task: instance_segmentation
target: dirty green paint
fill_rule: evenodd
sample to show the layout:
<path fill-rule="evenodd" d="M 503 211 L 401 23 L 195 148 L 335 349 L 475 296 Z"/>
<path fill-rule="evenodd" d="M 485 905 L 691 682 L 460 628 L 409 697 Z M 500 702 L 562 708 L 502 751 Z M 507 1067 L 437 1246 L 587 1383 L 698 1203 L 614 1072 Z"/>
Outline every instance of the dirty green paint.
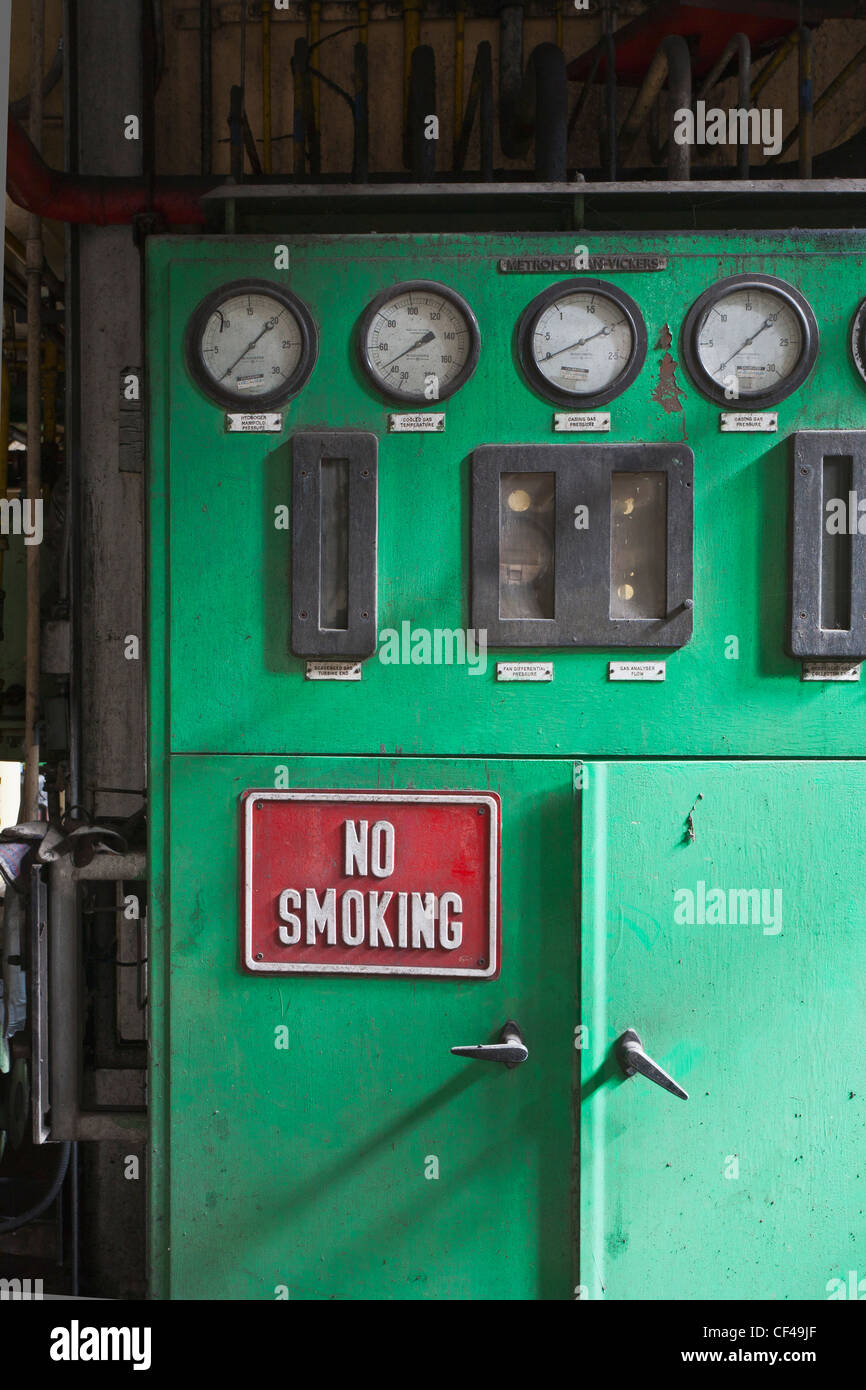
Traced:
<path fill-rule="evenodd" d="M 284 1284 L 291 1299 L 568 1299 L 575 1283 L 572 1180 L 572 1097 L 577 1080 L 577 1056 L 572 1043 L 578 984 L 573 867 L 573 766 L 567 762 L 286 759 L 292 786 L 473 788 L 497 790 L 508 807 L 502 866 L 504 952 L 497 981 L 246 976 L 239 968 L 237 837 L 239 792 L 250 786 L 273 786 L 274 759 L 178 757 L 172 760 L 171 926 L 162 919 L 157 951 L 163 970 L 154 1007 L 157 1101 L 153 1159 L 158 1175 L 151 1234 L 155 1289 L 164 1296 L 199 1299 L 274 1299 Z M 522 1028 L 532 1057 L 514 1071 L 452 1056 L 450 1046 L 491 1040 L 512 1015 Z M 288 1048 L 275 1047 L 275 1028 L 288 1027 Z M 439 1159 L 439 1179 L 424 1176 L 430 1157 Z"/>
<path fill-rule="evenodd" d="M 863 764 L 846 762 L 695 762 L 591 764 L 583 797 L 583 1020 L 589 1029 L 582 1078 L 582 1281 L 591 1299 L 826 1299 L 854 1267 L 863 1273 L 866 1098 L 859 1044 L 866 959 L 861 869 L 866 849 Z M 623 1079 L 612 1059 L 612 1044 L 628 1028 L 637 1029 L 646 1050 L 691 1096 L 685 1103 L 639 1076 Z M 733 925 L 729 889 L 769 889 L 761 905 L 734 903 Z M 706 922 L 684 922 L 688 889 L 700 916 L 700 882 L 704 884 Z M 726 922 L 713 922 L 712 888 L 724 889 Z M 684 836 L 687 814 L 701 792 L 694 814 L 694 843 Z"/>
<path fill-rule="evenodd" d="M 802 685 L 799 664 L 785 655 L 789 435 L 797 428 L 866 428 L 866 392 L 847 357 L 848 324 L 866 288 L 862 235 L 584 237 L 591 251 L 667 252 L 667 272 L 607 275 L 640 302 L 651 343 L 642 375 L 611 407 L 611 442 L 686 440 L 695 452 L 695 637 L 668 656 L 666 684 L 607 684 L 607 661 L 628 651 L 506 652 L 509 658 L 555 660 L 551 685 L 496 685 L 492 650 L 487 671 L 366 663 L 360 684 L 305 683 L 302 662 L 290 655 L 289 535 L 273 528 L 274 507 L 290 501 L 292 431 L 326 426 L 374 430 L 379 436 L 379 628 L 468 626 L 469 452 L 480 443 L 573 443 L 602 436 L 553 436 L 553 407 L 531 394 L 514 363 L 512 331 L 523 307 L 556 276 L 498 274 L 498 256 L 572 250 L 575 238 L 558 236 L 289 237 L 292 271 L 274 273 L 272 237 L 149 240 L 152 1105 L 151 1260 L 153 1294 L 181 1298 L 315 1298 L 560 1299 L 573 1297 L 572 1086 L 575 1026 L 590 1023 L 589 1078 L 602 1066 L 615 1030 L 631 1026 L 694 1096 L 686 1105 L 638 1080 L 600 1086 L 583 1102 L 583 1280 L 592 1296 L 674 1297 L 821 1297 L 864 1238 L 854 1194 L 861 1129 L 843 1065 L 862 967 L 855 925 L 862 765 L 817 760 L 862 755 L 862 685 Z M 503 795 L 503 973 L 498 982 L 245 977 L 239 966 L 238 794 L 252 785 L 270 785 L 280 763 L 294 786 L 493 787 Z M 664 325 L 675 338 L 692 300 L 716 278 L 752 269 L 790 279 L 813 303 L 823 347 L 813 378 L 779 407 L 779 436 L 719 434 L 718 412 L 677 368 L 684 413 L 668 413 L 655 401 Z M 283 437 L 224 435 L 222 413 L 188 378 L 180 351 L 187 316 L 210 289 L 248 275 L 287 284 L 310 305 L 322 338 L 313 379 L 286 411 Z M 386 436 L 389 407 L 368 389 L 353 358 L 356 323 L 369 298 L 387 284 L 415 276 L 443 279 L 468 297 L 479 318 L 484 346 L 476 376 L 444 409 L 443 436 Z M 671 893 L 701 876 L 709 883 L 785 888 L 786 924 L 778 938 L 750 928 L 671 928 Z M 451 1044 L 491 1037 L 511 1013 L 526 1031 L 531 1061 L 511 1074 L 450 1057 Z M 591 765 L 582 837 L 572 823 L 572 758 L 798 758 L 811 764 L 617 762 Z M 574 918 L 582 894 L 584 1006 L 578 1009 Z M 773 1022 L 799 1046 L 765 1060 Z M 695 845 L 680 844 L 700 771 Z M 723 1179 L 725 1156 L 737 1153 L 743 1177 Z M 273 1029 L 289 1024 L 289 1051 L 273 1048 Z M 424 1158 L 439 1155 L 440 1180 L 424 1179 Z M 739 638 L 739 659 L 725 659 L 729 637 Z"/>
<path fill-rule="evenodd" d="M 273 272 L 273 239 L 158 239 L 149 243 L 153 484 L 157 506 L 166 508 L 168 554 L 154 550 L 153 600 L 157 622 L 165 606 L 171 566 L 170 744 L 175 751 L 288 749 L 303 752 L 668 755 L 859 755 L 864 687 L 801 684 L 799 663 L 785 655 L 787 568 L 788 438 L 796 428 L 866 428 L 866 391 L 846 353 L 849 322 L 866 289 L 863 237 L 813 233 L 793 241 L 785 236 L 586 238 L 590 251 L 660 251 L 671 257 L 667 271 L 608 275 L 639 302 L 647 322 L 649 347 L 645 369 L 624 395 L 610 404 L 611 435 L 553 436 L 553 406 L 533 396 L 514 361 L 512 330 L 525 304 L 559 276 L 500 274 L 495 263 L 499 255 L 573 249 L 573 237 L 443 236 L 292 239 L 290 272 Z M 669 654 L 666 684 L 608 686 L 607 660 L 629 655 L 625 650 L 555 652 L 555 679 L 549 686 L 496 685 L 493 651 L 485 675 L 470 675 L 465 667 L 421 668 L 366 662 L 362 684 L 304 684 L 302 661 L 290 655 L 290 534 L 273 526 L 274 507 L 290 502 L 291 432 L 326 426 L 374 430 L 379 436 L 379 629 L 469 625 L 469 453 L 478 445 L 496 442 L 552 443 L 679 440 L 685 431 L 695 454 L 695 633 L 688 647 Z M 677 361 L 679 329 L 694 298 L 717 278 L 751 269 L 778 275 L 798 285 L 815 308 L 823 347 L 811 380 L 779 406 L 779 435 L 720 435 L 719 408 L 704 400 L 679 367 L 684 412 L 668 413 L 652 399 L 663 353 L 655 345 L 668 324 Z M 312 379 L 286 411 L 283 437 L 225 435 L 221 410 L 201 394 L 186 372 L 181 348 L 186 320 L 205 292 L 245 275 L 286 283 L 308 304 L 320 329 L 320 354 Z M 368 388 L 354 357 L 357 322 L 368 300 L 387 284 L 422 274 L 452 284 L 477 311 L 483 343 L 477 374 L 445 404 L 446 430 L 441 436 L 386 436 L 389 407 Z M 739 659 L 725 658 L 728 637 L 739 638 Z M 551 653 L 521 650 L 526 659 Z"/>

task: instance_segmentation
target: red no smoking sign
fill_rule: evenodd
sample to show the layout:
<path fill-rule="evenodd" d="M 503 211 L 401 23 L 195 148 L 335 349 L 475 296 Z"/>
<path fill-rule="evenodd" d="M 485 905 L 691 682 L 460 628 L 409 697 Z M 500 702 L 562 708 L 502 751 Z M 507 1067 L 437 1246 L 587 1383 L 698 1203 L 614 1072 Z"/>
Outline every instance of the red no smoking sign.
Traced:
<path fill-rule="evenodd" d="M 493 978 L 499 969 L 499 880 L 500 802 L 495 792 L 470 792 L 250 790 L 243 795 L 243 958 L 246 968 L 257 973 L 349 973 L 450 976 Z"/>

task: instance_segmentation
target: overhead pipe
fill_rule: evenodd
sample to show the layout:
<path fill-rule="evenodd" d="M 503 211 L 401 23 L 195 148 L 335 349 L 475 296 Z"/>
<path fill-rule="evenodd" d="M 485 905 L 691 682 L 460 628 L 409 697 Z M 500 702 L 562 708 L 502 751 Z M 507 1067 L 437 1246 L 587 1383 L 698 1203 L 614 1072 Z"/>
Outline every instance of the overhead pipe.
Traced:
<path fill-rule="evenodd" d="M 420 43 L 420 2 L 414 5 L 408 0 L 403 0 L 402 6 L 403 48 L 403 161 L 406 168 L 411 168 L 413 163 L 412 137 L 410 113 L 413 71 L 413 59 L 415 51 Z"/>
<path fill-rule="evenodd" d="M 230 89 L 230 101 L 228 118 L 230 149 L 230 176 L 233 182 L 239 183 L 243 182 L 244 164 L 244 145 L 245 133 L 244 128 L 243 87 L 235 83 Z"/>
<path fill-rule="evenodd" d="M 546 181 L 564 181 L 567 172 L 568 93 L 564 54 L 556 44 L 540 43 L 532 52 L 523 71 L 523 6 L 507 4 L 500 13 L 500 144 L 508 158 L 524 158 L 535 140 L 535 178 Z"/>
<path fill-rule="evenodd" d="M 369 175 L 369 117 L 368 56 L 369 0 L 358 0 L 359 40 L 354 47 L 353 71 L 354 83 L 353 124 L 353 164 L 352 173 L 353 183 L 367 183 Z"/>
<path fill-rule="evenodd" d="M 738 88 L 737 105 L 742 110 L 749 109 L 751 96 L 751 47 L 747 34 L 739 32 L 729 40 L 720 56 L 707 75 L 698 93 L 698 100 L 703 99 L 721 77 L 733 57 L 737 57 L 737 68 Z M 737 164 L 739 178 L 748 180 L 750 171 L 749 143 L 741 143 L 738 148 Z"/>
<path fill-rule="evenodd" d="M 26 397 L 27 401 L 26 486 L 25 495 L 33 508 L 41 506 L 42 483 L 41 478 L 42 383 L 41 370 L 41 269 L 44 256 L 39 213 L 31 210 L 28 219 L 26 249 L 27 311 L 26 339 L 27 343 Z M 40 742 L 39 733 L 41 650 L 40 545 L 26 546 L 25 725 L 24 750 L 25 755 L 21 819 L 26 822 L 36 821 L 38 815 Z M 29 133 L 37 151 L 41 145 L 43 120 L 44 0 L 31 0 Z"/>
<path fill-rule="evenodd" d="M 43 99 L 50 94 L 62 76 L 64 67 L 63 44 L 63 35 L 59 37 L 54 59 L 44 78 L 42 86 L 42 93 Z M 16 119 L 29 117 L 31 96 L 29 91 L 21 97 L 9 104 L 9 110 Z"/>
<path fill-rule="evenodd" d="M 63 222 L 104 226 L 130 224 L 142 213 L 155 213 L 169 225 L 205 225 L 205 215 L 199 199 L 221 181 L 215 178 L 177 179 L 166 177 L 152 179 L 72 174 L 51 169 L 17 122 L 10 116 L 8 124 L 7 160 L 7 193 L 17 205 L 38 216 Z"/>
<path fill-rule="evenodd" d="M 757 96 L 770 79 L 782 65 L 793 50 L 797 46 L 798 36 L 797 30 L 793 29 L 782 42 L 762 69 L 751 85 L 749 105 L 753 105 Z"/>
<path fill-rule="evenodd" d="M 213 125 L 212 102 L 212 25 L 211 0 L 200 0 L 199 64 L 200 68 L 200 150 L 201 172 L 205 175 L 210 174 L 212 167 L 212 133 Z"/>
<path fill-rule="evenodd" d="M 461 127 L 455 145 L 453 168 L 455 173 L 463 172 L 470 137 L 479 107 L 480 171 L 482 179 L 489 182 L 493 177 L 493 88 L 491 44 L 483 40 L 478 46 L 470 84 L 468 98 Z"/>
<path fill-rule="evenodd" d="M 262 24 L 262 121 L 263 143 L 262 165 L 265 174 L 272 173 L 272 150 L 271 146 L 272 124 L 271 97 L 271 0 L 262 0 L 261 6 Z"/>
<path fill-rule="evenodd" d="M 812 178 L 814 116 L 813 103 L 813 67 L 814 51 L 812 31 L 803 25 L 799 32 L 799 61 L 798 66 L 799 84 L 799 127 L 798 161 L 800 178 Z"/>
<path fill-rule="evenodd" d="M 617 97 L 616 74 L 616 48 L 613 32 L 613 22 L 610 8 L 605 8 L 605 54 L 606 58 L 605 73 L 605 104 L 606 120 L 605 129 L 607 145 L 606 154 L 607 176 L 609 181 L 614 182 L 617 176 Z"/>
<path fill-rule="evenodd" d="M 310 89 L 312 109 L 312 130 L 315 134 L 314 139 L 317 143 L 320 139 L 321 121 L 321 95 L 319 78 L 315 71 L 311 69 L 310 78 Z M 312 52 L 320 43 L 321 0 L 310 0 L 309 9 L 309 48 Z"/>
<path fill-rule="evenodd" d="M 465 43 L 465 0 L 458 0 L 455 15 L 454 72 L 453 140 L 454 144 L 453 161 L 455 170 L 458 145 L 463 124 L 464 106 L 464 65 Z"/>
<path fill-rule="evenodd" d="M 435 53 L 431 45 L 418 45 L 411 54 L 409 97 L 405 135 L 409 159 L 409 165 L 413 178 L 419 182 L 432 179 L 435 173 L 437 141 L 426 137 L 427 118 L 436 114 L 437 107 L 435 61 Z"/>
<path fill-rule="evenodd" d="M 10 432 L 10 381 L 5 358 L 0 365 L 0 498 L 5 499 L 7 494 L 8 476 L 8 455 Z M 5 639 L 4 623 L 5 603 L 5 592 L 2 587 L 3 581 L 4 551 L 9 542 L 4 536 L 0 551 L 0 642 Z"/>
<path fill-rule="evenodd" d="M 691 59 L 687 43 L 681 35 L 669 35 L 660 44 L 620 132 L 619 143 L 623 159 L 629 154 L 667 80 L 670 94 L 670 119 L 671 129 L 668 147 L 668 178 L 678 180 L 688 180 L 690 176 L 690 150 L 687 144 L 680 145 L 673 138 L 673 117 L 677 110 L 692 109 Z"/>
<path fill-rule="evenodd" d="M 517 138 L 518 119 L 521 87 L 523 76 L 523 5 L 505 5 L 500 12 L 499 41 L 499 93 L 500 143 L 504 154 L 509 158 L 523 158 L 527 149 Z"/>
<path fill-rule="evenodd" d="M 815 118 L 838 91 L 842 89 L 863 64 L 866 59 L 866 46 L 860 48 L 815 101 L 811 114 Z M 800 134 L 800 126 L 799 121 L 785 138 L 778 155 L 772 157 L 767 163 L 777 163 L 782 157 L 798 139 Z M 866 118 L 862 112 L 855 119 L 846 129 L 835 144 L 840 145 L 852 134 L 861 128 Z"/>
<path fill-rule="evenodd" d="M 369 122 L 368 99 L 368 47 L 365 37 L 354 45 L 354 96 L 352 108 L 353 118 L 353 153 L 352 180 L 356 183 L 367 183 L 369 175 Z M 366 33 L 366 25 L 361 26 L 362 35 Z"/>

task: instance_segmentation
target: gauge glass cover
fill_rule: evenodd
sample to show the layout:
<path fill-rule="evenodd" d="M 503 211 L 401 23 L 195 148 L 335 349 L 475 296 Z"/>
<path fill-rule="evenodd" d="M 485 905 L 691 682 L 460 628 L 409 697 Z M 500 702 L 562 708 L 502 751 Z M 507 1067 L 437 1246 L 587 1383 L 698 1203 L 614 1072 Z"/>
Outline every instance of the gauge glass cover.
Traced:
<path fill-rule="evenodd" d="M 448 287 L 435 282 L 415 281 L 392 287 L 374 300 L 363 316 L 360 337 L 360 355 L 366 373 L 378 390 L 392 400 L 416 403 L 432 403 L 451 396 L 465 384 L 475 369 L 480 349 L 480 336 L 475 316 L 465 300 Z"/>
<path fill-rule="evenodd" d="M 537 392 L 558 403 L 585 406 L 604 404 L 629 386 L 641 369 L 646 355 L 646 330 L 638 305 L 616 286 L 588 279 L 552 286 L 534 299 L 522 316 L 518 328 L 518 353 L 526 376 Z"/>
<path fill-rule="evenodd" d="M 751 405 L 776 403 L 801 385 L 811 370 L 817 351 L 818 327 L 808 303 L 794 287 L 772 277 L 746 276 L 732 277 L 707 291 L 692 307 L 686 324 L 684 350 L 691 374 L 712 399 L 734 406 L 739 399 Z"/>
<path fill-rule="evenodd" d="M 215 292 L 201 303 L 190 321 L 187 349 L 190 369 L 201 387 L 221 404 L 236 407 L 254 403 L 256 411 L 285 399 L 296 392 L 308 379 L 316 358 L 316 332 L 307 308 L 295 296 L 267 282 L 249 282 Z"/>

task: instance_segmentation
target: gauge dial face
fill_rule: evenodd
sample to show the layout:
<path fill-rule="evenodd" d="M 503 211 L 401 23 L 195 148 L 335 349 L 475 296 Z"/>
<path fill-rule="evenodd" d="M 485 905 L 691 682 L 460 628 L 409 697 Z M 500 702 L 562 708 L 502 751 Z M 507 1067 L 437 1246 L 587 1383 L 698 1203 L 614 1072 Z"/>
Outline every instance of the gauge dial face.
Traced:
<path fill-rule="evenodd" d="M 772 277 L 740 276 L 721 282 L 700 298 L 692 308 L 686 326 L 685 355 L 692 374 L 711 398 L 734 406 L 739 399 L 751 404 L 773 404 L 795 390 L 805 379 L 814 363 L 818 338 L 817 325 L 809 305 L 793 287 Z"/>
<path fill-rule="evenodd" d="M 866 382 L 866 299 L 864 299 L 859 306 L 853 321 L 851 331 L 851 352 L 855 367 L 862 379 Z"/>
<path fill-rule="evenodd" d="M 467 303 L 451 289 L 435 282 L 416 281 L 396 286 L 376 298 L 365 312 L 361 325 L 360 354 L 365 371 L 377 389 L 392 400 L 416 403 L 445 399 L 462 387 L 475 370 L 480 348 L 480 336 L 475 316 Z"/>
<path fill-rule="evenodd" d="M 604 404 L 625 389 L 637 375 L 646 355 L 646 332 L 637 304 L 614 286 L 585 279 L 556 286 L 543 292 L 525 311 L 518 330 L 518 346 L 523 368 L 532 385 L 548 398 L 564 404 Z"/>
<path fill-rule="evenodd" d="M 295 393 L 308 379 L 316 358 L 316 333 L 308 310 L 295 296 L 266 282 L 246 282 L 219 290 L 201 303 L 190 321 L 187 345 L 188 360 L 192 373 L 204 390 L 221 404 L 253 408 L 258 411 Z"/>

